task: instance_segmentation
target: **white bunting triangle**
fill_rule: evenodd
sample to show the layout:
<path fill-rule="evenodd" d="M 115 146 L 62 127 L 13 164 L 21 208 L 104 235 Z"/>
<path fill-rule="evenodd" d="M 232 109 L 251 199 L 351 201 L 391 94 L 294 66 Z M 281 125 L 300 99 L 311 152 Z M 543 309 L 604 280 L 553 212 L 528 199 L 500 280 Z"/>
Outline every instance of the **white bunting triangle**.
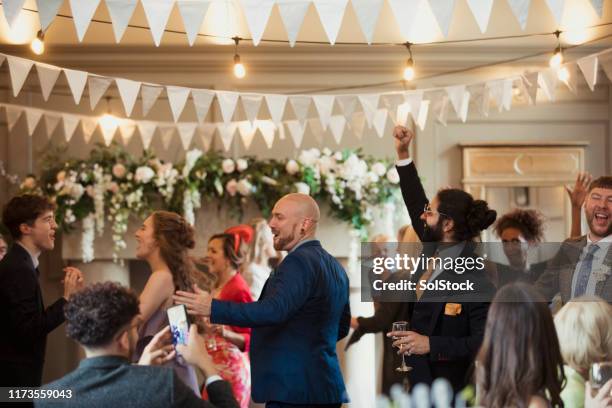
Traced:
<path fill-rule="evenodd" d="M 351 116 L 354 112 L 357 105 L 358 99 L 356 95 L 338 95 L 336 98 L 343 113 L 345 117 L 349 120 Z"/>
<path fill-rule="evenodd" d="M 490 109 L 490 91 L 487 83 L 473 87 L 479 92 L 477 93 L 473 92 L 474 98 L 478 104 L 480 114 L 484 117 L 488 117 Z"/>
<path fill-rule="evenodd" d="M 86 143 L 90 143 L 93 134 L 97 126 L 97 121 L 93 119 L 87 118 L 83 118 L 82 117 L 81 122 L 83 133 L 84 140 Z"/>
<path fill-rule="evenodd" d="M 485 33 L 487 29 L 489 22 L 491 14 L 493 4 L 493 0 L 467 0 L 467 3 L 480 29 L 481 33 Z"/>
<path fill-rule="evenodd" d="M 64 114 L 62 118 L 64 129 L 65 142 L 70 142 L 74 134 L 76 129 L 80 122 L 80 118 L 76 115 Z"/>
<path fill-rule="evenodd" d="M 463 95 L 462 103 L 461 106 L 461 110 L 458 116 L 464 123 L 466 122 L 468 114 L 469 104 L 471 95 L 469 91 L 465 91 Z"/>
<path fill-rule="evenodd" d="M 421 103 L 423 99 L 423 91 L 411 91 L 405 93 L 405 100 L 408 105 L 410 113 L 414 121 L 417 121 L 418 119 L 421 107 Z"/>
<path fill-rule="evenodd" d="M 241 95 L 241 99 L 243 108 L 245 112 L 247 119 L 251 122 L 255 121 L 259 112 L 263 98 L 264 97 L 260 95 L 250 94 Z"/>
<path fill-rule="evenodd" d="M 198 126 L 197 130 L 196 130 L 199 137 L 202 143 L 203 150 L 207 152 L 210 148 L 216 127 L 214 123 L 205 123 L 202 125 Z"/>
<path fill-rule="evenodd" d="M 248 120 L 246 121 L 242 121 L 238 123 L 238 129 L 243 143 L 245 148 L 249 149 L 251 145 L 255 135 L 257 131 L 257 126 L 252 123 L 252 122 Z"/>
<path fill-rule="evenodd" d="M 234 136 L 238 125 L 237 122 L 233 122 L 227 123 L 221 122 L 217 124 L 217 128 L 219 132 L 223 146 L 225 151 L 229 150 L 233 141 Z"/>
<path fill-rule="evenodd" d="M 88 76 L 87 72 L 83 71 L 68 69 L 64 68 L 63 70 L 67 80 L 70 89 L 72 93 L 75 104 L 80 104 L 81 99 L 87 80 Z"/>
<path fill-rule="evenodd" d="M 411 111 L 411 108 L 409 103 L 405 102 L 397 106 L 396 114 L 394 119 L 393 116 L 394 115 L 390 115 L 394 123 L 394 125 L 406 126 L 408 122 L 408 118 Z"/>
<path fill-rule="evenodd" d="M 123 36 L 139 0 L 105 0 L 112 24 L 114 34 L 116 43 L 120 42 Z"/>
<path fill-rule="evenodd" d="M 142 102 L 142 115 L 146 117 L 165 88 L 161 87 L 163 86 L 155 85 L 145 84 L 143 83 L 140 90 Z"/>
<path fill-rule="evenodd" d="M 156 46 L 159 46 L 171 12 L 174 4 L 175 0 L 141 0 L 154 42 Z"/>
<path fill-rule="evenodd" d="M 545 0 L 546 3 L 552 14 L 553 15 L 558 26 L 562 24 L 563 13 L 565 5 L 565 0 Z"/>
<path fill-rule="evenodd" d="M 136 124 L 132 122 L 128 123 L 120 124 L 119 128 L 123 143 L 124 146 L 127 146 L 130 142 L 136 130 Z"/>
<path fill-rule="evenodd" d="M 558 83 L 558 78 L 557 69 L 550 68 L 539 72 L 538 80 L 538 84 L 545 94 L 550 101 L 554 101 L 556 96 L 556 90 Z"/>
<path fill-rule="evenodd" d="M 521 84 L 524 91 L 528 99 L 529 104 L 535 104 L 536 102 L 538 86 L 538 78 L 539 76 L 537 72 L 533 72 L 531 73 L 526 73 L 521 76 Z"/>
<path fill-rule="evenodd" d="M 319 15 L 321 23 L 331 44 L 334 45 L 341 25 L 348 0 L 319 0 L 313 3 Z"/>
<path fill-rule="evenodd" d="M 464 95 L 466 91 L 466 85 L 455 85 L 457 86 L 452 86 L 445 88 L 449 99 L 458 117 L 461 117 L 461 113 L 463 110 L 463 105 Z"/>
<path fill-rule="evenodd" d="M 429 5 L 433 14 L 437 21 L 440 29 L 444 37 L 448 36 L 450 25 L 454 10 L 456 0 L 429 0 Z"/>
<path fill-rule="evenodd" d="M 302 142 L 307 124 L 303 122 L 303 124 L 296 120 L 290 120 L 285 122 L 289 131 L 291 137 L 296 148 L 300 147 Z"/>
<path fill-rule="evenodd" d="M 118 128 L 118 123 L 114 123 L 106 124 L 100 121 L 98 121 L 98 126 L 102 134 L 104 142 L 106 146 L 110 146 L 113 140 Z"/>
<path fill-rule="evenodd" d="M 41 88 L 42 94 L 44 101 L 48 101 L 50 95 L 54 87 L 61 72 L 60 68 L 51 65 L 40 63 L 36 63 L 36 68 Z"/>
<path fill-rule="evenodd" d="M 424 130 L 425 126 L 426 126 L 429 109 L 431 101 L 429 100 L 423 100 L 421 103 L 420 109 L 419 110 L 419 114 L 416 120 L 417 125 L 418 125 L 421 130 Z"/>
<path fill-rule="evenodd" d="M 69 0 L 74 24 L 77 33 L 78 41 L 82 42 L 85 34 L 100 2 L 100 0 L 89 0 L 85 1 L 81 0 Z"/>
<path fill-rule="evenodd" d="M 526 27 L 531 0 L 507 0 L 510 7 L 513 13 L 518 21 L 520 26 L 523 31 Z"/>
<path fill-rule="evenodd" d="M 340 145 L 343 136 L 346 124 L 346 118 L 341 115 L 335 115 L 331 117 L 329 127 L 336 143 Z"/>
<path fill-rule="evenodd" d="M 504 95 L 504 87 L 503 80 L 494 80 L 486 83 L 486 87 L 489 95 L 495 102 L 499 112 L 503 112 L 502 111 L 504 107 L 503 103 Z"/>
<path fill-rule="evenodd" d="M 175 86 L 166 86 L 167 93 L 169 102 L 173 116 L 174 122 L 178 121 L 183 110 L 190 93 L 190 88 L 187 88 Z"/>
<path fill-rule="evenodd" d="M 594 88 L 597 82 L 598 62 L 597 56 L 589 56 L 577 60 L 577 64 L 581 71 L 591 91 L 594 91 Z"/>
<path fill-rule="evenodd" d="M 373 126 L 377 133 L 379 137 L 383 138 L 386 125 L 388 112 L 387 109 L 378 109 L 374 117 Z"/>
<path fill-rule="evenodd" d="M 13 105 L 4 105 L 5 110 L 6 114 L 7 126 L 9 131 L 12 131 L 13 128 L 18 121 L 21 116 L 23 112 L 23 109 L 15 106 Z"/>
<path fill-rule="evenodd" d="M 192 89 L 191 92 L 194 105 L 198 121 L 201 125 L 203 123 L 208 113 L 213 100 L 215 95 L 214 92 L 209 91 L 201 89 Z"/>
<path fill-rule="evenodd" d="M 309 96 L 290 96 L 289 100 L 292 106 L 294 112 L 297 118 L 302 125 L 306 121 L 311 103 L 312 98 Z"/>
<path fill-rule="evenodd" d="M 26 108 L 25 112 L 27 127 L 29 136 L 32 136 L 37 126 L 40 121 L 43 114 L 43 110 L 32 108 Z"/>
<path fill-rule="evenodd" d="M 380 94 L 376 93 L 369 94 L 362 94 L 358 96 L 358 98 L 362 106 L 365 118 L 367 122 L 369 128 L 371 128 L 373 124 L 373 120 L 380 100 Z"/>
<path fill-rule="evenodd" d="M 312 98 L 316 108 L 319 114 L 319 118 L 323 131 L 325 131 L 329 124 L 333 109 L 334 102 L 335 98 L 334 95 L 314 95 Z"/>
<path fill-rule="evenodd" d="M 3 0 L 2 4 L 3 6 L 3 10 L 5 18 L 10 28 L 13 29 L 13 25 L 17 19 L 22 10 L 25 0 Z"/>
<path fill-rule="evenodd" d="M 137 124 L 138 129 L 143 145 L 144 149 L 149 149 L 154 135 L 158 125 L 154 122 L 144 121 L 138 121 Z"/>
<path fill-rule="evenodd" d="M 270 149 L 274 142 L 275 133 L 277 128 L 274 122 L 267 120 L 256 120 L 255 124 L 259 130 L 263 137 L 267 147 Z"/>
<path fill-rule="evenodd" d="M 30 71 L 32 67 L 34 62 L 30 60 L 12 56 L 7 56 L 8 65 L 13 92 L 13 96 L 17 97 L 21 90 Z"/>
<path fill-rule="evenodd" d="M 230 122 L 234 114 L 238 99 L 240 93 L 234 92 L 220 91 L 216 91 L 217 99 L 219 103 L 222 116 L 223 120 L 226 124 Z"/>
<path fill-rule="evenodd" d="M 383 0 L 352 0 L 351 2 L 363 33 L 368 44 L 372 43 L 374 33 L 383 3 Z"/>
<path fill-rule="evenodd" d="M 240 0 L 245 17 L 251 34 L 253 45 L 257 46 L 261 39 L 265 30 L 272 8 L 274 4 L 274 0 Z"/>
<path fill-rule="evenodd" d="M 365 128 L 366 120 L 365 115 L 363 114 L 354 114 L 351 121 L 349 124 L 349 126 L 353 133 L 358 139 L 362 139 L 363 133 Z"/>
<path fill-rule="evenodd" d="M 53 134 L 57 128 L 60 122 L 61 118 L 62 117 L 51 114 L 46 114 L 45 113 L 44 118 L 46 133 L 48 138 L 51 138 Z"/>
<path fill-rule="evenodd" d="M 439 102 L 437 106 L 436 120 L 444 126 L 448 125 L 447 124 L 448 113 L 449 103 L 449 99 L 447 95 L 443 95 Z"/>
<path fill-rule="evenodd" d="M 188 150 L 193 140 L 197 124 L 196 122 L 186 122 L 177 124 L 177 128 L 182 145 L 185 151 Z"/>
<path fill-rule="evenodd" d="M 64 0 L 37 0 L 37 7 L 40 23 L 41 29 L 44 33 L 47 28 L 56 16 Z"/>
<path fill-rule="evenodd" d="M 590 0 L 590 3 L 595 11 L 599 18 L 602 18 L 603 14 L 603 10 L 604 0 Z"/>
<path fill-rule="evenodd" d="M 578 90 L 577 87 L 577 64 L 572 63 L 568 63 L 563 66 L 563 68 L 567 70 L 568 74 L 569 74 L 567 80 L 563 81 L 560 82 L 562 82 L 566 85 L 571 92 L 576 95 Z"/>
<path fill-rule="evenodd" d="M 161 125 L 159 125 L 158 128 L 160 132 L 160 136 L 162 143 L 163 148 L 166 152 L 168 150 L 173 139 L 176 128 L 175 126 Z"/>
<path fill-rule="evenodd" d="M 413 24 L 415 19 L 424 0 L 387 0 L 392 10 L 394 16 L 403 38 L 410 38 L 412 33 Z"/>
<path fill-rule="evenodd" d="M 177 5 L 183 21 L 188 40 L 190 47 L 194 44 L 205 17 L 207 11 L 212 0 L 178 0 Z"/>
<path fill-rule="evenodd" d="M 120 78 L 115 78 L 116 84 L 125 110 L 126 116 L 130 117 L 140 89 L 141 82 Z"/>
<path fill-rule="evenodd" d="M 287 32 L 288 39 L 291 47 L 295 46 L 296 40 L 306 14 L 310 5 L 310 1 L 306 0 L 305 1 L 299 0 L 277 0 L 276 2 L 285 28 Z"/>
<path fill-rule="evenodd" d="M 93 75 L 90 75 L 88 79 L 89 98 L 91 110 L 95 109 L 103 95 L 105 94 L 112 82 L 111 78 Z"/>
<path fill-rule="evenodd" d="M 287 100 L 288 97 L 286 95 L 272 94 L 266 94 L 265 97 L 267 106 L 271 116 L 272 120 L 275 124 L 279 124 L 282 120 L 284 113 Z"/>

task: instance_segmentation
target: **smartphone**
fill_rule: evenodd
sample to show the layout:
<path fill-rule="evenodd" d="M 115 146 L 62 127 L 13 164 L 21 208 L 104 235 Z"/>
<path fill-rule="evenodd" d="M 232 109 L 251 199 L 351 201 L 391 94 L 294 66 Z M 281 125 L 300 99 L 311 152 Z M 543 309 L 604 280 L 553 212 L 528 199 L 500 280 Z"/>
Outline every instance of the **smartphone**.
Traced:
<path fill-rule="evenodd" d="M 171 331 L 172 335 L 172 341 L 175 346 L 180 344 L 187 345 L 190 323 L 186 308 L 184 305 L 177 305 L 167 309 L 167 313 Z"/>

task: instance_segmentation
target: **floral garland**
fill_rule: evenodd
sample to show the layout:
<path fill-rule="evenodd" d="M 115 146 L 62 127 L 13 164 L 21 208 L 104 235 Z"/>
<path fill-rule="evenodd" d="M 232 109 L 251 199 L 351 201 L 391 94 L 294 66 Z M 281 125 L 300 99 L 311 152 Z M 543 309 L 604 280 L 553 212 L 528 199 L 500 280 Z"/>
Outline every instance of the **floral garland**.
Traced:
<path fill-rule="evenodd" d="M 86 160 L 60 160 L 61 152 L 55 151 L 48 154 L 43 163 L 43 170 L 39 181 L 32 176 L 27 177 L 21 185 L 21 192 L 33 192 L 49 196 L 57 205 L 58 222 L 64 231 L 74 230 L 76 222 L 82 222 L 83 230 L 82 244 L 83 260 L 93 261 L 93 243 L 96 231 L 99 237 L 104 231 L 106 221 L 110 221 L 114 246 L 114 259 L 118 260 L 118 253 L 126 247 L 125 235 L 131 213 L 142 218 L 155 209 L 163 209 L 183 214 L 191 224 L 195 224 L 195 210 L 204 202 L 217 201 L 219 208 L 226 207 L 235 218 L 242 218 L 244 204 L 249 200 L 254 201 L 264 217 L 269 216 L 273 205 L 282 196 L 293 191 L 309 194 L 319 201 L 328 204 L 334 217 L 350 224 L 362 237 L 366 237 L 366 228 L 372 221 L 374 207 L 397 199 L 399 177 L 392 163 L 365 155 L 359 150 L 346 150 L 333 152 L 328 149 L 311 149 L 302 151 L 297 159 L 279 160 L 275 159 L 259 160 L 249 156 L 237 159 L 225 158 L 215 152 L 204 153 L 196 149 L 187 152 L 185 161 L 175 165 L 160 160 L 147 151 L 139 158 L 133 157 L 116 145 L 110 147 L 98 146 Z"/>

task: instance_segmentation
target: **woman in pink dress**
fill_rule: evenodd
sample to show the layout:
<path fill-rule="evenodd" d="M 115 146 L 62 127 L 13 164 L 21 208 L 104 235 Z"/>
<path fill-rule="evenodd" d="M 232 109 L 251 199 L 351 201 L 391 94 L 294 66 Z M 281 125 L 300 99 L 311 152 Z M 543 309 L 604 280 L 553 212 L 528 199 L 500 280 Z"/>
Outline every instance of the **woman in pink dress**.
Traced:
<path fill-rule="evenodd" d="M 215 363 L 220 371 L 220 376 L 231 384 L 235 398 L 242 408 L 248 408 L 251 390 L 250 363 L 248 355 L 251 329 L 231 326 L 207 325 L 207 348 Z M 218 234 L 211 237 L 208 243 L 207 254 L 204 260 L 210 272 L 218 279 L 212 293 L 216 299 L 237 302 L 253 302 L 250 291 L 246 282 L 238 272 L 242 259 L 240 255 L 240 241 L 239 234 Z M 206 390 L 204 389 L 202 396 L 207 399 Z"/>

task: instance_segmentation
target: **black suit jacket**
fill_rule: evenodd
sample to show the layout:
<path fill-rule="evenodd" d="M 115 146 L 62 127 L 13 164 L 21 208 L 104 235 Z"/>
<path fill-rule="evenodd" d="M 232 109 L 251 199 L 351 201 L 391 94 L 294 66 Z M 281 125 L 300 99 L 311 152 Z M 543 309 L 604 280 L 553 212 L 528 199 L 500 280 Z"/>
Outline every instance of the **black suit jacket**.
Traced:
<path fill-rule="evenodd" d="M 435 378 L 442 377 L 450 381 L 456 393 L 469 382 L 471 369 L 477 352 L 484 336 L 489 302 L 494 293 L 494 287 L 487 279 L 484 270 L 470 269 L 459 275 L 451 270 L 445 270 L 434 280 L 444 280 L 459 282 L 468 279 L 474 281 L 478 296 L 474 292 L 462 294 L 455 291 L 425 291 L 418 302 L 413 292 L 410 300 L 407 319 L 410 324 L 410 330 L 429 337 L 430 354 L 406 356 L 406 363 L 414 368 L 409 374 L 411 386 L 421 382 L 431 384 Z M 422 240 L 424 229 L 423 222 L 419 219 L 428 200 L 421 183 L 414 162 L 406 166 L 398 166 L 401 191 L 416 233 Z M 475 257 L 473 244 L 467 242 L 460 256 L 465 258 Z M 424 271 L 420 270 L 415 273 L 413 279 L 417 282 Z M 431 247 L 426 247 L 424 251 L 431 250 Z M 480 298 L 487 301 L 475 301 Z"/>
<path fill-rule="evenodd" d="M 34 268 L 31 256 L 25 248 L 15 243 L 0 263 L 0 321 L 2 325 L 0 332 L 0 386 L 37 386 L 41 384 L 47 334 L 60 325 L 64 320 L 63 307 L 66 302 L 62 297 L 45 310 L 40 286 L 38 280 L 38 270 Z"/>
<path fill-rule="evenodd" d="M 177 407 L 238 408 L 239 406 L 232 394 L 231 386 L 225 381 L 215 381 L 206 388 L 211 402 L 203 400 L 178 378 L 172 368 L 162 367 L 131 365 L 126 358 L 118 356 L 103 356 L 82 360 L 78 368 L 62 378 L 43 387 L 48 390 L 72 390 L 72 399 L 39 400 L 34 403 L 35 407 L 73 407 L 104 408 L 108 407 L 157 408 Z"/>

